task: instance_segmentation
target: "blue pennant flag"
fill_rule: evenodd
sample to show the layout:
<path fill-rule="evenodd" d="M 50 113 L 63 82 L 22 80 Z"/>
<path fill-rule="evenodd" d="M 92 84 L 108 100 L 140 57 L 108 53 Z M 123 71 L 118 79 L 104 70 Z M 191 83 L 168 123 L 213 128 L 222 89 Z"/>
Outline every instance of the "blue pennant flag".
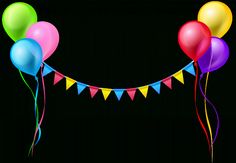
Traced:
<path fill-rule="evenodd" d="M 121 98 L 124 92 L 124 89 L 115 89 L 113 90 L 115 94 L 116 95 L 118 100 L 120 101 Z"/>
<path fill-rule="evenodd" d="M 42 75 L 43 77 L 47 75 L 53 71 L 54 71 L 53 68 L 52 68 L 46 64 L 44 62 L 43 74 Z"/>
<path fill-rule="evenodd" d="M 186 68 L 183 69 L 194 76 L 197 74 L 195 74 L 195 70 L 193 64 L 194 63 L 190 63 L 187 67 L 186 65 Z"/>
<path fill-rule="evenodd" d="M 77 87 L 78 95 L 82 94 L 80 93 L 88 86 L 86 84 L 79 82 L 77 82 Z"/>
<path fill-rule="evenodd" d="M 161 82 L 159 81 L 150 85 L 159 95 L 160 93 Z"/>

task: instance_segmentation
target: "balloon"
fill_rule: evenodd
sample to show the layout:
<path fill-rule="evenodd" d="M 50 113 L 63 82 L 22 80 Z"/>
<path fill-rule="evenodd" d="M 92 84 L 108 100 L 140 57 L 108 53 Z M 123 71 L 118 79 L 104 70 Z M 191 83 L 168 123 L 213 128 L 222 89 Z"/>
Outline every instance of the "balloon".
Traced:
<path fill-rule="evenodd" d="M 203 23 L 196 21 L 190 21 L 186 23 L 185 23 L 180 29 L 178 33 L 178 42 L 181 48 L 186 55 L 193 60 L 196 61 L 206 52 L 210 45 L 211 38 L 211 34 L 209 28 Z"/>
<path fill-rule="evenodd" d="M 31 38 L 37 41 L 40 45 L 42 49 L 43 53 L 43 61 L 50 57 L 56 49 L 58 45 L 59 41 L 59 35 L 58 31 L 55 26 L 48 22 L 42 21 L 41 21 L 32 25 L 28 30 L 26 34 L 27 39 L 28 38 Z"/>
<path fill-rule="evenodd" d="M 212 35 L 220 38 L 228 31 L 232 23 L 232 13 L 229 7 L 225 4 L 221 2 L 217 1 L 212 1 L 203 5 L 200 9 L 198 13 L 198 21 L 200 21 L 207 25 L 210 28 Z"/>
<path fill-rule="evenodd" d="M 229 49 L 227 43 L 222 39 L 216 37 L 212 37 L 211 41 L 211 45 L 207 51 L 198 61 L 199 66 L 203 74 L 204 73 L 214 71 L 218 69 L 224 65 L 228 59 L 229 55 Z"/>
<path fill-rule="evenodd" d="M 42 51 L 40 46 L 35 40 L 27 38 L 24 38 L 15 42 L 10 51 L 10 58 L 14 66 L 23 72 L 24 72 L 33 76 L 37 76 L 36 75 L 40 68 L 40 66 L 42 62 Z"/>
<path fill-rule="evenodd" d="M 33 7 L 26 3 L 20 2 L 15 2 L 7 7 L 4 11 L 2 18 L 2 23 L 5 30 L 8 35 L 12 40 L 16 41 L 20 39 L 25 38 L 25 35 L 27 30 L 33 23 L 37 22 L 37 15 Z"/>

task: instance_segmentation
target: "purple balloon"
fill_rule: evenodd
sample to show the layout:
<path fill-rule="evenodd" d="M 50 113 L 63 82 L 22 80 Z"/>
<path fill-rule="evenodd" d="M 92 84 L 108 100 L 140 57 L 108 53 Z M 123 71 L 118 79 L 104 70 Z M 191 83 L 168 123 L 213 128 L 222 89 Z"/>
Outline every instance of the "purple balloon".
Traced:
<path fill-rule="evenodd" d="M 203 74 L 204 73 L 205 73 L 217 70 L 218 69 L 224 65 L 228 59 L 229 55 L 229 49 L 227 43 L 222 39 L 216 37 L 212 37 L 211 40 L 211 44 L 208 50 L 207 51 L 198 61 L 199 66 Z"/>

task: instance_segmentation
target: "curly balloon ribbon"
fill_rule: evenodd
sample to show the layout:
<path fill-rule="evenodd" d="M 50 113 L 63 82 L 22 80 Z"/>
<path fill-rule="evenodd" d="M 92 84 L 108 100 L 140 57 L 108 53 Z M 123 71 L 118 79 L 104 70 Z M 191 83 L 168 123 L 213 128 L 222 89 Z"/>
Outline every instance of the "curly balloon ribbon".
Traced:
<path fill-rule="evenodd" d="M 208 127 L 210 137 L 211 145 L 211 162 L 213 163 L 214 157 L 214 151 L 213 140 L 212 129 L 208 114 L 207 103 L 206 98 L 204 98 L 204 103 L 205 115 Z M 209 71 L 206 76 L 205 85 L 204 92 L 206 96 L 208 83 L 209 75 Z M 200 77 L 199 84 L 200 88 L 201 87 L 201 83 L 200 81 L 203 76 L 202 74 Z"/>
<path fill-rule="evenodd" d="M 38 125 L 38 129 L 37 127 L 34 134 L 34 140 L 31 146 L 31 148 L 32 146 L 31 151 L 33 155 L 33 146 L 37 145 L 40 139 L 39 138 L 41 137 L 41 131 L 40 127 L 43 121 L 45 113 L 46 105 L 46 94 L 44 81 L 42 69 L 43 69 L 43 66 L 41 66 L 41 77 L 42 81 L 43 95 L 44 102 L 42 114 Z M 35 142 L 38 131 L 40 136 L 40 137 L 38 135 L 38 138 L 36 142 Z"/>
<path fill-rule="evenodd" d="M 45 113 L 46 107 L 46 92 L 44 80 L 43 73 L 43 64 L 41 67 L 41 77 L 42 83 L 43 93 L 43 97 L 44 103 L 43 108 L 42 115 L 40 119 L 39 125 L 41 125 L 43 121 Z"/>
<path fill-rule="evenodd" d="M 37 104 L 38 95 L 39 85 L 38 79 L 35 75 L 36 84 L 37 82 L 35 97 L 34 96 L 35 105 L 35 109 L 34 107 L 36 119 L 36 126 L 35 131 L 39 131 L 34 133 L 37 133 L 36 134 L 36 135 L 34 134 L 34 136 L 33 141 L 29 150 L 29 154 L 28 152 L 29 155 L 30 151 L 33 156 L 34 147 L 39 141 L 41 137 L 41 130 L 40 126 L 38 122 L 39 120 L 39 116 Z M 38 137 L 36 143 L 35 142 L 37 135 L 38 132 Z"/>
<path fill-rule="evenodd" d="M 19 69 L 19 73 L 20 75 L 22 80 L 27 87 L 30 91 L 32 95 L 32 98 L 33 96 L 35 102 L 34 107 L 34 112 L 36 120 L 36 124 L 35 131 L 36 129 L 39 130 L 38 136 L 38 140 L 40 139 L 41 135 L 41 129 L 38 123 L 39 115 L 38 107 L 37 103 L 38 89 L 38 79 L 35 81 L 37 81 L 36 96 L 33 91 L 25 79 L 23 75 Z M 28 156 L 30 152 L 31 152 L 33 147 L 34 141 L 33 142 L 29 150 Z"/>
<path fill-rule="evenodd" d="M 210 104 L 214 111 L 216 116 L 217 121 L 217 125 L 214 138 L 213 140 L 213 144 L 215 142 L 218 135 L 220 124 L 220 122 L 218 112 L 216 108 L 212 102 L 208 99 L 201 86 L 200 84 L 200 88 L 201 93 L 204 98 L 208 103 L 209 104 Z M 203 78 L 203 74 L 201 74 L 199 82 L 200 83 L 202 78 Z"/>
<path fill-rule="evenodd" d="M 195 106 L 197 117 L 202 129 L 203 129 L 204 133 L 206 137 L 209 149 L 209 152 L 211 152 L 211 145 L 209 137 L 206 129 L 202 121 L 198 111 L 197 102 L 197 91 L 198 79 L 199 73 L 197 62 L 194 62 L 194 65 L 196 69 L 196 76 L 195 80 L 194 93 L 194 100 Z"/>
<path fill-rule="evenodd" d="M 38 132 L 40 132 L 40 136 L 41 134 L 40 127 L 41 125 L 43 121 L 45 113 L 45 107 L 46 109 L 45 105 L 46 107 L 46 94 L 44 80 L 42 70 L 42 66 L 41 69 L 41 74 L 42 84 L 44 101 L 43 109 L 41 117 L 38 125 L 39 127 L 39 129 L 38 127 L 35 131 L 34 138 L 35 141 Z M 37 145 L 39 141 L 39 138 L 35 143 L 35 145 Z"/>
<path fill-rule="evenodd" d="M 35 100 L 35 105 L 34 109 L 37 123 L 35 124 L 37 124 L 37 128 L 39 128 L 40 127 L 38 123 L 39 118 L 39 114 L 37 104 L 38 95 L 39 85 L 38 79 L 35 75 L 36 85 L 37 83 L 36 88 L 36 89 L 35 93 L 36 91 L 35 95 L 35 99 L 34 102 Z M 40 136 L 38 136 L 38 139 L 40 139 Z"/>

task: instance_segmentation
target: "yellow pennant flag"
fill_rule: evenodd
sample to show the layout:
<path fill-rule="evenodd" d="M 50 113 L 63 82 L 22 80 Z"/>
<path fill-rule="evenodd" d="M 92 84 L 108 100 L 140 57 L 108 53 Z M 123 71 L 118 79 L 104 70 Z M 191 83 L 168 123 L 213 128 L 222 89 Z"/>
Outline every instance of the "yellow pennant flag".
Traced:
<path fill-rule="evenodd" d="M 105 88 L 101 88 L 101 90 L 105 100 L 107 99 L 112 90 L 112 89 Z"/>
<path fill-rule="evenodd" d="M 180 71 L 174 74 L 173 76 L 179 81 L 184 84 L 184 82 L 183 73 L 181 69 Z"/>
<path fill-rule="evenodd" d="M 140 87 L 138 88 L 139 90 L 146 99 L 148 91 L 149 86 L 148 85 L 146 86 Z"/>
<path fill-rule="evenodd" d="M 66 90 L 68 90 L 76 81 L 68 77 L 66 77 Z"/>

